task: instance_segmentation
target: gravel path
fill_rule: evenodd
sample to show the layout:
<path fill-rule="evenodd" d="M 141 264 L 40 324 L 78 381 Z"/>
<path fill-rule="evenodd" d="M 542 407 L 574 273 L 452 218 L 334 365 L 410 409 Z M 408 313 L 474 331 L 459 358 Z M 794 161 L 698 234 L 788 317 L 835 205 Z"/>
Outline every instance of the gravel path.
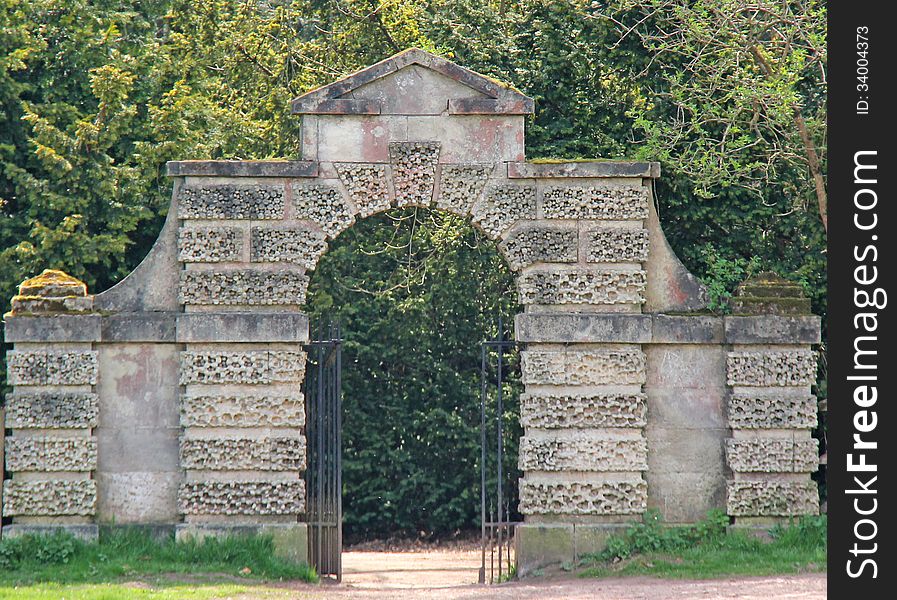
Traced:
<path fill-rule="evenodd" d="M 290 586 L 296 600 L 356 599 L 361 600 L 619 600 L 825 600 L 827 588 L 825 574 L 720 579 L 696 581 L 647 578 L 582 579 L 571 577 L 537 578 L 495 586 L 480 586 L 475 584 L 480 561 L 479 552 L 467 551 L 409 553 L 359 552 L 344 552 L 344 579 L 342 584 L 326 583 L 314 589 L 304 585 Z"/>

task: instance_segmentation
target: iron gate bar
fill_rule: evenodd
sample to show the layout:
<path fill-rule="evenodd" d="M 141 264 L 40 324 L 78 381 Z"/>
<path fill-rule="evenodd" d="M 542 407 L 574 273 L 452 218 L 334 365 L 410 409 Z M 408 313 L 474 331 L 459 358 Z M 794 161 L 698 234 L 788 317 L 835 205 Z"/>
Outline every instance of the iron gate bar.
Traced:
<path fill-rule="evenodd" d="M 518 343 L 505 337 L 502 319 L 498 319 L 498 339 L 483 341 L 481 345 L 481 565 L 479 575 L 479 583 L 486 583 L 486 549 L 488 528 L 488 544 L 490 548 L 490 583 L 495 582 L 495 549 L 498 548 L 498 581 L 502 578 L 504 558 L 504 540 L 508 542 L 507 557 L 509 575 L 511 570 L 511 546 L 512 530 L 518 523 L 504 520 L 510 509 L 504 505 L 503 472 L 504 435 L 502 418 L 503 414 L 504 350 L 518 347 Z M 496 406 L 496 455 L 497 459 L 496 502 L 496 521 L 488 520 L 486 507 L 487 455 L 486 405 L 488 393 L 487 375 L 488 367 L 488 354 L 490 350 L 497 351 L 496 380 L 497 387 Z"/>
<path fill-rule="evenodd" d="M 309 527 L 308 553 L 309 563 L 315 567 L 319 575 L 334 575 L 340 582 L 342 569 L 341 555 L 342 543 L 342 488 L 341 459 L 342 447 L 341 424 L 341 339 L 339 325 L 332 322 L 326 335 L 322 324 L 318 329 L 317 339 L 307 344 L 310 359 L 305 381 L 307 454 L 306 485 L 307 506 L 305 520 Z"/>

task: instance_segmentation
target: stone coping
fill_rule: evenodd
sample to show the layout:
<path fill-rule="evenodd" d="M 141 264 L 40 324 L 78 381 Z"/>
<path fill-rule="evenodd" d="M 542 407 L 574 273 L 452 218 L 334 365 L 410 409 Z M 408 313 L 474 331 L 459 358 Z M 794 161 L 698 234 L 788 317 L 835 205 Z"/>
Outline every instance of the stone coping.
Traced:
<path fill-rule="evenodd" d="M 259 160 L 255 161 L 233 160 L 187 160 L 185 161 L 170 161 L 166 163 L 166 175 L 170 177 L 191 176 L 242 177 L 314 178 L 318 176 L 318 163 L 314 161 L 284 160 Z"/>
<path fill-rule="evenodd" d="M 819 344 L 821 337 L 821 318 L 817 316 L 722 316 L 700 315 L 525 313 L 516 316 L 516 339 L 520 342 L 565 343 L 628 343 L 651 344 Z"/>
<path fill-rule="evenodd" d="M 161 312 L 157 313 L 122 313 L 111 315 L 66 315 L 39 317 L 6 317 L 5 338 L 6 343 L 27 342 L 147 342 L 170 343 L 213 342 L 294 342 L 303 343 L 308 341 L 308 317 L 302 313 L 190 313 Z"/>
<path fill-rule="evenodd" d="M 566 343 L 705 344 L 816 344 L 821 340 L 821 318 L 817 316 L 732 316 L 641 314 L 524 313 L 516 316 L 516 339 L 520 342 Z M 308 317 L 303 313 L 289 312 L 249 313 L 242 312 L 208 313 L 147 312 L 106 315 L 11 316 L 6 318 L 5 339 L 6 343 L 25 342 L 148 342 L 171 343 L 206 342 L 308 342 Z"/>
<path fill-rule="evenodd" d="M 653 162 L 609 161 L 597 160 L 595 161 L 546 162 L 511 162 L 507 164 L 507 174 L 509 179 L 552 178 L 599 178 L 622 177 L 660 178 L 660 163 Z"/>

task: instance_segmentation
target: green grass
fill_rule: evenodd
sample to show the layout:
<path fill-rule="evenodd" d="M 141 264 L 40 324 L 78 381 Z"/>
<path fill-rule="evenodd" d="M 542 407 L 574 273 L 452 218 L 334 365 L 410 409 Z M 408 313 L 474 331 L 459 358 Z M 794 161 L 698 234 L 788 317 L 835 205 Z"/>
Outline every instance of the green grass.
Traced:
<path fill-rule="evenodd" d="M 106 584 L 78 584 L 72 585 L 50 584 L 39 584 L 13 588 L 0 588 L 0 600 L 210 600 L 224 599 L 235 600 L 249 594 L 254 599 L 294 598 L 287 591 L 237 585 L 210 585 L 206 586 L 168 585 L 139 586 L 132 584 Z"/>
<path fill-rule="evenodd" d="M 47 536 L 27 536 L 3 540 L 0 544 L 0 586 L 23 586 L 40 583 L 64 584 L 118 582 L 161 575 L 217 575 L 219 579 L 236 577 L 250 581 L 258 579 L 316 581 L 317 577 L 312 567 L 287 562 L 274 556 L 273 541 L 270 536 L 246 536 L 177 542 L 173 539 L 157 540 L 140 531 L 119 530 L 101 537 L 98 542 L 87 543 L 64 533 Z M 102 592 L 91 592 L 85 598 L 103 598 Z M 0 599 L 12 592 L 0 587 Z M 164 595 L 147 598 L 168 598 Z M 215 596 L 195 596 L 201 598 Z"/>
<path fill-rule="evenodd" d="M 594 577 L 645 575 L 669 578 L 692 578 L 699 579 L 729 576 L 756 576 L 825 571 L 826 565 L 826 516 L 805 517 L 788 526 L 777 526 L 771 532 L 771 540 L 765 541 L 741 531 L 726 532 L 727 519 L 720 513 L 711 513 L 706 520 L 694 526 L 684 527 L 664 527 L 655 513 L 648 513 L 644 522 L 632 525 L 625 535 L 611 537 L 606 551 L 585 558 L 579 566 L 583 568 L 579 576 Z"/>

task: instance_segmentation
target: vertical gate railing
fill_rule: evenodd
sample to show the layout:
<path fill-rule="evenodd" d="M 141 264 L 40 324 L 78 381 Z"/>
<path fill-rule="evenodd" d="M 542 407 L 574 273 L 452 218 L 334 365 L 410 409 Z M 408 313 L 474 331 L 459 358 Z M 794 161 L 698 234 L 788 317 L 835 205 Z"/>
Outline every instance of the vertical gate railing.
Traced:
<path fill-rule="evenodd" d="M 308 550 L 309 562 L 320 576 L 333 576 L 340 582 L 342 573 L 342 486 L 341 341 L 338 325 L 331 324 L 327 330 L 320 328 L 316 339 L 308 344 L 308 361 L 305 380 L 307 458 L 306 480 L 306 509 L 305 520 L 308 525 Z"/>
<path fill-rule="evenodd" d="M 481 455 L 480 459 L 481 473 L 481 564 L 479 575 L 479 583 L 495 583 L 503 581 L 513 574 L 514 559 L 512 555 L 515 527 L 518 523 L 510 518 L 511 508 L 505 485 L 504 457 L 506 442 L 503 421 L 505 410 L 504 386 L 507 373 L 506 357 L 517 350 L 517 342 L 506 337 L 502 321 L 498 319 L 498 338 L 481 342 Z M 494 469 L 495 483 L 494 496 L 490 497 L 489 447 L 493 442 L 489 440 L 491 433 L 487 416 L 487 409 L 493 395 L 495 404 L 494 450 L 495 454 Z M 488 570 L 486 557 L 489 553 Z"/>

